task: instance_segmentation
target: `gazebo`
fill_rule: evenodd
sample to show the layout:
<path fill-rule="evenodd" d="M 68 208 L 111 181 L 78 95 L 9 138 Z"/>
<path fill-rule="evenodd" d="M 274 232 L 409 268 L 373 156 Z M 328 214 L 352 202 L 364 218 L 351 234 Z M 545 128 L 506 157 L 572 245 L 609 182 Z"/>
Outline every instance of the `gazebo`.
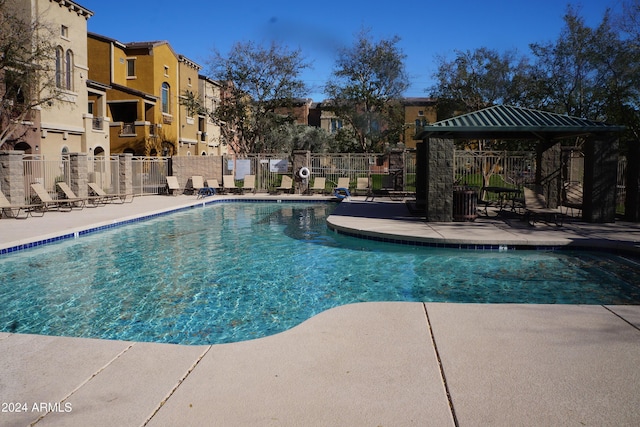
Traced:
<path fill-rule="evenodd" d="M 454 139 L 536 140 L 536 163 L 535 184 L 544 189 L 544 193 L 551 207 L 557 207 L 560 200 L 561 190 L 561 148 L 560 141 L 580 136 L 584 138 L 584 173 L 583 220 L 598 223 L 615 222 L 615 199 L 617 180 L 618 150 L 618 135 L 625 127 L 547 112 L 504 105 L 498 105 L 427 125 L 416 135 L 417 147 L 416 195 L 424 207 L 427 221 L 452 221 L 454 182 L 453 158 L 454 152 Z"/>

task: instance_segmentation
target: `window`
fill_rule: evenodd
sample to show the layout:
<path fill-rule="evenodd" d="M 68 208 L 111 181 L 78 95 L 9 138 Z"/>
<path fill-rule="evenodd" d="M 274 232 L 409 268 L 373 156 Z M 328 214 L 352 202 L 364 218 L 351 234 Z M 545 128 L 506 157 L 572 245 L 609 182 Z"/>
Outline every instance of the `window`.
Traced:
<path fill-rule="evenodd" d="M 73 78 L 74 74 L 74 62 L 73 53 L 71 50 L 63 51 L 62 47 L 58 46 L 56 49 L 55 66 L 55 81 L 56 87 L 69 90 L 73 90 L 74 84 Z"/>
<path fill-rule="evenodd" d="M 61 25 L 61 33 L 60 33 L 62 38 L 68 39 L 69 33 L 69 29 L 67 26 L 63 25 Z"/>
<path fill-rule="evenodd" d="M 89 101 L 88 106 L 88 113 L 93 115 L 94 113 L 94 101 Z"/>
<path fill-rule="evenodd" d="M 63 57 L 64 55 L 62 47 L 58 46 L 56 49 L 56 73 L 55 75 L 56 87 L 61 88 L 63 87 L 64 67 L 64 59 Z"/>
<path fill-rule="evenodd" d="M 135 63 L 135 58 L 128 58 L 127 60 L 126 58 L 127 73 L 127 77 L 129 78 L 134 77 L 136 76 Z"/>
<path fill-rule="evenodd" d="M 419 110 L 418 112 L 418 116 L 422 116 L 424 115 L 424 111 L 423 110 Z"/>
<path fill-rule="evenodd" d="M 169 68 L 168 66 L 164 66 L 164 75 L 168 77 L 169 75 Z"/>
<path fill-rule="evenodd" d="M 188 86 L 191 87 L 192 85 L 191 77 L 188 77 Z"/>
<path fill-rule="evenodd" d="M 67 50 L 65 57 L 65 88 L 68 90 L 74 90 L 73 79 L 73 74 L 74 69 L 73 62 L 73 53 L 71 50 Z"/>
<path fill-rule="evenodd" d="M 168 83 L 164 82 L 162 85 L 161 90 L 161 103 L 162 113 L 168 114 L 170 113 L 169 108 L 169 102 L 170 88 Z"/>
<path fill-rule="evenodd" d="M 334 118 L 332 118 L 331 121 L 331 133 L 335 133 L 340 129 L 343 127 L 342 120 Z"/>

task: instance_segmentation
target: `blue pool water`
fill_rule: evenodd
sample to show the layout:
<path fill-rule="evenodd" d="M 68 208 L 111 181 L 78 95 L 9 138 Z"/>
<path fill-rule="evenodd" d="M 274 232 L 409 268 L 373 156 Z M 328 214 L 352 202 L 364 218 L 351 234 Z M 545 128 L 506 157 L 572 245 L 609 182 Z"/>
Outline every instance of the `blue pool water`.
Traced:
<path fill-rule="evenodd" d="M 416 301 L 500 303 L 640 304 L 640 267 L 637 262 L 619 257 L 590 253 L 551 253 L 531 251 L 488 252 L 414 247 L 374 242 L 336 234 L 327 229 L 325 220 L 336 205 L 328 203 L 222 203 L 180 212 L 72 240 L 0 257 L 0 331 L 11 332 L 189 344 L 207 344 L 240 341 L 282 332 L 320 312 L 339 305 L 369 301 Z"/>

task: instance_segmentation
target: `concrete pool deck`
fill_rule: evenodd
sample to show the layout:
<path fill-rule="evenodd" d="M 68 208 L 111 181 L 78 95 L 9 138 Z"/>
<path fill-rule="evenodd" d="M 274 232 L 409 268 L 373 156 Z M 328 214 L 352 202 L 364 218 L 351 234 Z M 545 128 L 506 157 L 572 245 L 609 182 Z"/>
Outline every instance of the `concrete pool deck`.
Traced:
<path fill-rule="evenodd" d="M 505 425 L 639 425 L 640 412 L 640 306 L 407 303 L 358 303 L 329 310 L 284 333 L 252 341 L 208 346 L 186 346 L 16 334 L 0 332 L 0 426 L 77 426 L 272 425 L 276 426 L 325 425 L 420 425 Z M 405 239 L 408 233 L 431 238 L 500 242 L 499 231 L 515 241 L 541 242 L 543 246 L 575 241 L 634 248 L 638 237 L 637 224 L 584 224 L 573 222 L 563 227 L 523 227 L 496 218 L 473 223 L 429 224 L 408 217 L 399 206 L 355 200 L 340 206 L 331 219 L 334 225 L 360 233 L 391 233 Z M 202 204 L 193 197 L 148 196 L 136 198 L 132 204 L 114 205 L 65 213 L 49 212 L 43 217 L 23 221 L 0 219 L 0 249 L 10 247 L 154 213 Z"/>

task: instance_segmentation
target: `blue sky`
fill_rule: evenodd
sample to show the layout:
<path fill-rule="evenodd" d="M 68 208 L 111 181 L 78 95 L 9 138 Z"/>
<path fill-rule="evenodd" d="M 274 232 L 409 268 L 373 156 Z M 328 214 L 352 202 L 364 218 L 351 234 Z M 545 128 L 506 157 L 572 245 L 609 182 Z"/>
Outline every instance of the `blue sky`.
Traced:
<path fill-rule="evenodd" d="M 461 0 L 457 1 L 425 0 L 416 5 L 406 2 L 357 2 L 327 0 L 320 2 L 306 2 L 285 0 L 230 2 L 215 0 L 131 0 L 124 2 L 109 2 L 102 0 L 75 0 L 95 13 L 88 21 L 89 31 L 113 38 L 121 42 L 167 40 L 176 51 L 203 66 L 202 74 L 206 74 L 206 65 L 214 47 L 226 56 L 233 43 L 241 41 L 269 42 L 276 39 L 291 49 L 300 48 L 313 67 L 301 76 L 313 89 L 309 96 L 316 101 L 323 100 L 322 87 L 331 74 L 335 61 L 335 53 L 338 48 L 352 46 L 356 35 L 363 27 L 370 28 L 375 41 L 397 35 L 402 39 L 398 45 L 407 56 L 405 63 L 412 84 L 405 96 L 428 96 L 425 90 L 433 84 L 432 76 L 435 71 L 435 55 L 443 55 L 453 58 L 453 50 L 471 50 L 484 47 L 500 50 L 515 49 L 527 55 L 529 43 L 554 41 L 563 25 L 562 18 L 569 3 L 577 7 L 588 25 L 595 26 L 600 22 L 606 8 L 620 12 L 622 0 Z"/>

